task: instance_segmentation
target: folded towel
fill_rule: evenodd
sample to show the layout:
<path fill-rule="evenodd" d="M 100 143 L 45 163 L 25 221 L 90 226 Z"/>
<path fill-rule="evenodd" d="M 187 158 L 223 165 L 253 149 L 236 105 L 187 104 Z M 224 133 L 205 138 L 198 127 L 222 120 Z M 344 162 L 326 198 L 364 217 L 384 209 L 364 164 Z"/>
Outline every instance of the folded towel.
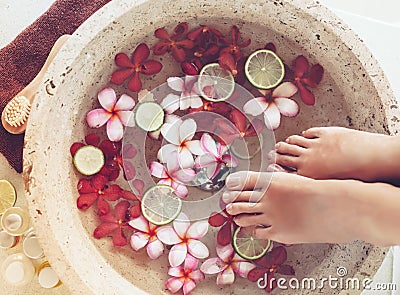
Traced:
<path fill-rule="evenodd" d="M 55 41 L 63 34 L 71 34 L 90 16 L 111 0 L 58 0 L 39 18 L 20 34 L 8 45 L 0 50 L 0 113 L 2 112 L 6 104 L 34 78 L 40 70 L 44 63 Z M 6 158 L 10 164 L 18 173 L 22 173 L 22 155 L 24 139 L 24 135 L 10 135 L 0 123 L 0 151 Z"/>

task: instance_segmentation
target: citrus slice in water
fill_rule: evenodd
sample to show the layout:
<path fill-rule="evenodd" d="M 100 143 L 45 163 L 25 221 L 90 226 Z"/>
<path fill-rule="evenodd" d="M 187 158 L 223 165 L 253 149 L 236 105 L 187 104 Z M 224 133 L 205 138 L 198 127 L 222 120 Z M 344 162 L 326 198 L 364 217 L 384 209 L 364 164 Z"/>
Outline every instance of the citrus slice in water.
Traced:
<path fill-rule="evenodd" d="M 135 110 L 135 121 L 137 126 L 143 130 L 147 132 L 152 132 L 160 129 L 164 122 L 164 111 L 162 107 L 157 103 L 149 101 L 140 103 Z"/>
<path fill-rule="evenodd" d="M 155 185 L 146 191 L 141 201 L 141 207 L 143 216 L 150 222 L 156 225 L 164 225 L 169 223 L 176 219 L 176 217 L 180 214 L 182 207 L 182 200 L 174 194 L 174 190 L 171 186 L 165 185 Z"/>
<path fill-rule="evenodd" d="M 232 241 L 233 247 L 236 253 L 243 258 L 249 260 L 255 260 L 260 258 L 265 255 L 271 246 L 271 240 L 260 239 L 256 238 L 254 233 L 255 227 L 253 226 L 248 227 L 239 227 L 235 230 Z"/>
<path fill-rule="evenodd" d="M 8 181 L 4 179 L 0 180 L 0 214 L 1 216 L 4 212 L 6 210 L 9 208 L 14 206 L 16 201 L 16 192 L 14 186 Z"/>
<path fill-rule="evenodd" d="M 246 61 L 245 66 L 245 74 L 248 80 L 251 84 L 257 88 L 267 90 L 275 87 L 283 80 L 285 73 L 284 65 L 281 59 L 272 51 L 264 49 L 256 51 L 250 55 Z"/>
<path fill-rule="evenodd" d="M 97 173 L 101 170 L 105 163 L 104 154 L 99 148 L 89 145 L 81 147 L 77 150 L 74 156 L 73 161 L 76 168 L 81 174 L 88 176 L 93 175 Z"/>
<path fill-rule="evenodd" d="M 238 158 L 244 160 L 248 160 L 252 159 L 261 151 L 262 147 L 262 136 L 260 133 L 258 136 L 239 138 L 241 139 L 235 139 L 232 143 L 230 147 L 230 149 L 233 155 L 234 155 Z"/>
<path fill-rule="evenodd" d="M 211 63 L 206 65 L 201 69 L 198 80 L 198 86 L 201 96 L 210 101 L 214 102 L 218 102 L 227 100 L 233 93 L 235 88 L 235 83 L 234 78 L 231 72 L 220 67 L 219 63 Z"/>

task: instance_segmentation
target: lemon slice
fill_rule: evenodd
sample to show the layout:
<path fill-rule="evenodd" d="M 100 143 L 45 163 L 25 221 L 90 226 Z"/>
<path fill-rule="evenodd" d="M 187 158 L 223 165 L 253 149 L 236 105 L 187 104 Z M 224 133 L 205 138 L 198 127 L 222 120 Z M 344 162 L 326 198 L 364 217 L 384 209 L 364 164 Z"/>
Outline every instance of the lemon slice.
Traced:
<path fill-rule="evenodd" d="M 248 80 L 251 84 L 257 88 L 267 90 L 275 87 L 283 80 L 285 73 L 284 65 L 281 59 L 272 51 L 264 49 L 256 51 L 250 55 L 246 61 L 245 66 L 245 74 Z"/>
<path fill-rule="evenodd" d="M 14 206 L 16 201 L 16 192 L 14 186 L 8 181 L 4 179 L 0 180 L 0 214 L 1 216 L 4 212 L 6 210 L 9 208 Z"/>
<path fill-rule="evenodd" d="M 235 88 L 235 83 L 234 78 L 231 72 L 220 67 L 219 63 L 211 63 L 206 65 L 201 69 L 198 80 L 198 85 L 199 91 L 202 97 L 207 100 L 214 102 L 218 102 L 227 100 L 233 93 Z"/>
<path fill-rule="evenodd" d="M 263 142 L 261 133 L 257 136 L 249 137 L 245 137 L 241 139 L 235 139 L 232 143 L 230 147 L 232 154 L 239 158 L 243 160 L 248 160 L 252 159 L 261 151 L 262 147 L 262 142 Z"/>
<path fill-rule="evenodd" d="M 255 226 L 251 226 L 249 227 L 239 227 L 235 230 L 232 241 L 233 247 L 236 253 L 243 258 L 249 260 L 255 260 L 260 258 L 265 255 L 271 246 L 271 240 L 260 239 L 256 238 L 254 232 Z"/>
<path fill-rule="evenodd" d="M 89 145 L 81 147 L 77 150 L 74 156 L 73 161 L 76 168 L 81 174 L 88 176 L 93 175 L 97 173 L 101 170 L 104 165 L 105 161 L 103 152 L 99 148 Z"/>
<path fill-rule="evenodd" d="M 176 219 L 176 217 L 180 214 L 182 207 L 182 200 L 174 194 L 174 190 L 171 186 L 165 185 L 155 185 L 146 191 L 141 201 L 141 207 L 143 216 L 150 222 L 156 225 L 164 225 L 169 223 Z"/>
<path fill-rule="evenodd" d="M 160 129 L 164 122 L 164 111 L 162 107 L 158 104 L 150 101 L 146 101 L 141 103 L 136 107 L 135 114 L 135 121 L 137 126 L 143 130 L 147 132 L 152 132 Z"/>

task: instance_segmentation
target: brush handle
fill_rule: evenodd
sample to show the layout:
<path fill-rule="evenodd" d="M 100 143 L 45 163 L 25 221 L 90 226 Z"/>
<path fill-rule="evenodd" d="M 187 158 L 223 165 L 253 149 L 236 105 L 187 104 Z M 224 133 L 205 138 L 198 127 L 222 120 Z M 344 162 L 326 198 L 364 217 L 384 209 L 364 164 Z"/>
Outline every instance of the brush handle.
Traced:
<path fill-rule="evenodd" d="M 33 80 L 27 85 L 23 91 L 28 99 L 32 103 L 33 98 L 39 87 L 44 75 L 55 57 L 60 50 L 63 45 L 68 39 L 71 35 L 63 35 L 57 39 L 52 48 L 44 64 L 41 69 Z"/>

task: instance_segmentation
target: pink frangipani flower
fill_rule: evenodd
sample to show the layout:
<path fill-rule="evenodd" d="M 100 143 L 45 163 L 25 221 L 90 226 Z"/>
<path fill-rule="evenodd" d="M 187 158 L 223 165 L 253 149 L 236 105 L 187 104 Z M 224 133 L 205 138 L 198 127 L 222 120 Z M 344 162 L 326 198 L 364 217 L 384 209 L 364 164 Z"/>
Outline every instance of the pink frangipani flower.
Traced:
<path fill-rule="evenodd" d="M 208 221 L 198 221 L 192 224 L 190 224 L 188 217 L 182 212 L 173 222 L 173 226 L 164 226 L 156 233 L 159 240 L 168 245 L 174 245 L 171 249 L 168 257 L 171 266 L 175 267 L 181 265 L 184 261 L 188 253 L 196 258 L 201 259 L 207 258 L 209 255 L 209 250 L 199 239 L 205 236 L 208 230 Z"/>
<path fill-rule="evenodd" d="M 206 167 L 207 176 L 211 179 L 215 177 L 218 173 L 222 165 L 229 167 L 237 167 L 238 163 L 237 159 L 231 154 L 227 153 L 228 147 L 220 143 L 216 143 L 212 137 L 208 133 L 204 133 L 200 139 L 201 147 L 206 152 L 202 155 L 196 158 L 195 165 L 196 168 L 202 168 Z"/>
<path fill-rule="evenodd" d="M 279 127 L 281 119 L 281 114 L 288 117 L 292 117 L 296 116 L 299 112 L 299 106 L 294 100 L 290 99 L 298 90 L 295 84 L 290 82 L 284 82 L 272 91 L 260 91 L 263 95 L 263 96 L 252 99 L 245 104 L 243 108 L 244 112 L 251 115 L 256 116 L 264 114 L 264 119 L 266 127 L 271 130 L 275 130 Z"/>
<path fill-rule="evenodd" d="M 188 183 L 194 179 L 196 175 L 194 170 L 190 168 L 180 169 L 176 153 L 175 150 L 170 156 L 167 162 L 167 167 L 160 163 L 154 161 L 150 163 L 149 168 L 151 175 L 161 179 L 157 184 L 163 184 L 168 185 L 175 189 L 175 194 L 181 198 L 185 198 L 188 194 L 188 190 L 184 183 Z"/>
<path fill-rule="evenodd" d="M 235 279 L 235 273 L 246 279 L 249 272 L 257 266 L 245 260 L 235 253 L 233 248 L 230 244 L 223 246 L 217 244 L 216 250 L 218 257 L 207 259 L 202 265 L 200 269 L 203 273 L 208 274 L 218 274 L 217 279 L 217 285 L 232 284 Z"/>
<path fill-rule="evenodd" d="M 164 250 L 164 246 L 161 241 L 157 237 L 157 231 L 161 228 L 147 221 L 143 216 L 138 216 L 140 217 L 130 220 L 128 224 L 133 228 L 138 231 L 131 235 L 130 242 L 131 246 L 136 252 L 146 246 L 146 248 L 148 255 L 151 259 L 156 259 L 162 255 Z"/>
<path fill-rule="evenodd" d="M 107 123 L 107 135 L 110 140 L 115 142 L 121 140 L 123 136 L 123 126 L 134 127 L 133 112 L 132 110 L 135 105 L 134 99 L 124 93 L 117 101 L 116 92 L 111 88 L 103 88 L 98 94 L 98 99 L 102 107 L 101 109 L 95 109 L 87 113 L 86 118 L 89 127 L 94 128 L 99 128 Z"/>
<path fill-rule="evenodd" d="M 171 113 L 175 111 L 179 108 L 181 110 L 185 110 L 189 108 L 198 108 L 202 106 L 203 102 L 198 92 L 197 80 L 197 76 L 185 76 L 184 78 L 176 77 L 171 77 L 167 79 L 168 86 L 172 89 L 178 92 L 182 92 L 180 96 L 173 94 L 168 95 L 164 100 L 164 104 L 166 104 L 167 108 Z"/>
<path fill-rule="evenodd" d="M 170 267 L 168 273 L 172 278 L 168 279 L 165 285 L 170 292 L 175 293 L 181 289 L 182 289 L 184 295 L 188 294 L 196 287 L 196 283 L 204 279 L 204 275 L 201 271 L 197 269 L 199 260 L 190 255 L 187 255 L 184 261 L 184 266 Z"/>
<path fill-rule="evenodd" d="M 176 150 L 179 164 L 183 169 L 188 168 L 192 168 L 194 164 L 193 154 L 198 155 L 204 154 L 204 150 L 202 148 L 199 140 L 192 140 L 196 132 L 197 126 L 196 122 L 192 119 L 187 119 L 183 121 L 179 120 L 172 123 L 164 123 L 161 129 L 161 133 L 166 140 L 171 143 L 162 146 L 159 151 L 157 156 L 161 163 L 167 163 L 167 159 L 171 158 L 171 154 Z"/>

